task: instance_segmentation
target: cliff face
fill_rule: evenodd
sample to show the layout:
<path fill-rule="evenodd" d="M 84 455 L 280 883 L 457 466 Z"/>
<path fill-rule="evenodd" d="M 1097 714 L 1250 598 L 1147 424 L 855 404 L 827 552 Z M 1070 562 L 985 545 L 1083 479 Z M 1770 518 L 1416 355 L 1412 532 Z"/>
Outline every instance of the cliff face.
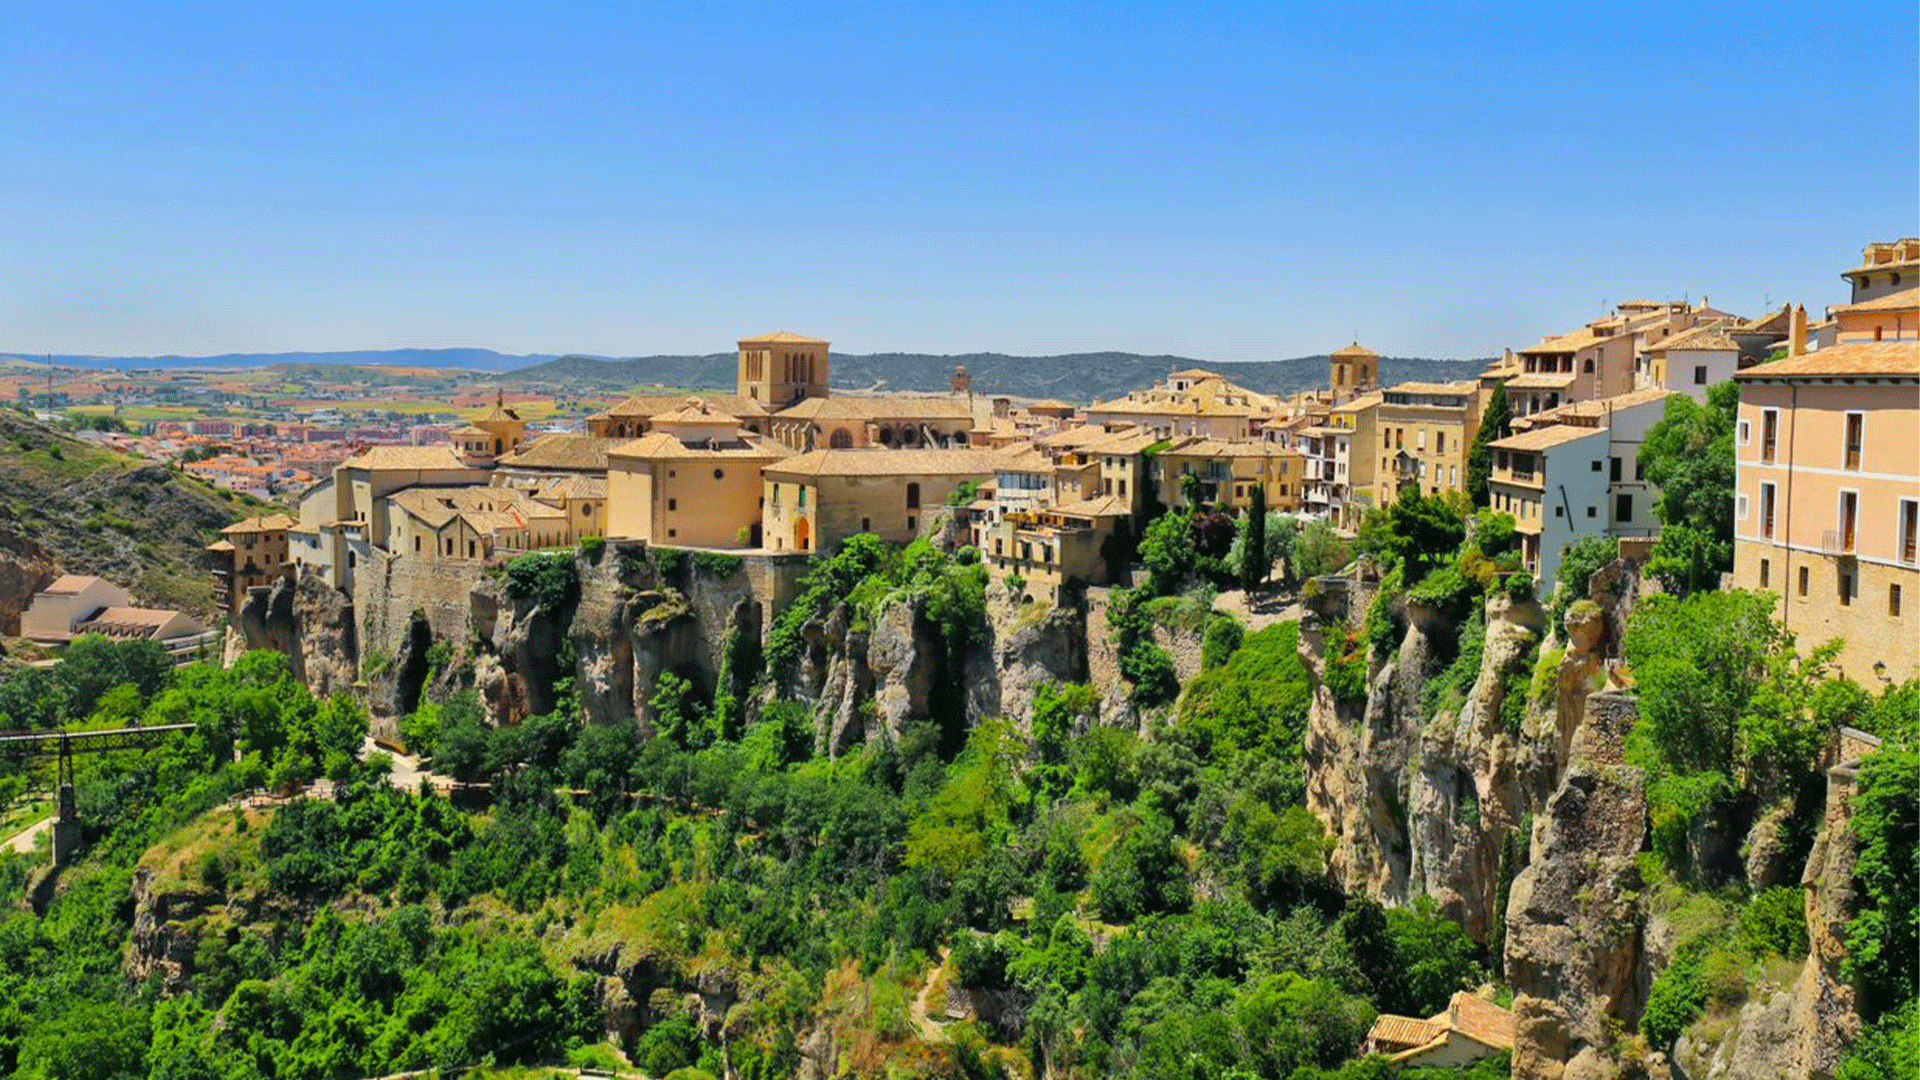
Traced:
<path fill-rule="evenodd" d="M 1539 803 L 1527 778 L 1522 735 L 1503 718 L 1503 705 L 1540 639 L 1544 616 L 1537 604 L 1496 599 L 1488 605 L 1482 663 L 1461 705 L 1426 715 L 1423 690 L 1455 649 L 1461 626 L 1420 605 L 1408 605 L 1406 635 L 1373 675 L 1365 704 L 1337 702 L 1323 684 L 1318 690 L 1305 743 L 1309 767 L 1308 804 L 1334 836 L 1333 872 L 1343 888 L 1401 904 L 1426 893 L 1478 940 L 1488 939 L 1496 906 L 1500 852 L 1509 834 Z M 1317 618 L 1301 634 L 1312 665 L 1325 672 L 1328 624 Z"/>
<path fill-rule="evenodd" d="M 1622 1064 L 1612 1056 L 1618 1029 L 1636 1022 L 1644 1002 L 1639 897 L 1643 885 L 1637 861 L 1646 829 L 1645 783 L 1640 772 L 1622 764 L 1622 744 L 1638 713 L 1631 696 L 1603 694 L 1591 697 L 1575 736 L 1569 768 L 1533 831 L 1529 864 L 1513 881 L 1507 916 L 1505 971 L 1515 991 L 1516 1040 L 1512 1075 L 1533 1080 L 1596 1080 L 1622 1075 Z"/>
<path fill-rule="evenodd" d="M 253 593 L 229 627 L 224 659 L 229 663 L 247 649 L 270 649 L 287 655 L 294 676 L 303 680 L 317 695 L 325 696 L 352 688 L 356 681 L 359 662 L 353 605 L 348 598 L 314 575 L 301 573 L 277 580 L 269 590 Z"/>

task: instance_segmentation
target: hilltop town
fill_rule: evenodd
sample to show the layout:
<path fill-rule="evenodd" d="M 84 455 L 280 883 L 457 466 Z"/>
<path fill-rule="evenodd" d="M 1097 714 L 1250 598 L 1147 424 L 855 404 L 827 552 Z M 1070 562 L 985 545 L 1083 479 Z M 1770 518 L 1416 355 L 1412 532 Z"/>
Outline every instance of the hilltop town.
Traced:
<path fill-rule="evenodd" d="M 1166 509 L 1277 512 L 1326 522 L 1350 537 L 1366 515 L 1412 493 L 1442 497 L 1481 484 L 1476 501 L 1514 517 L 1524 568 L 1551 591 L 1564 552 L 1586 537 L 1657 538 L 1659 489 L 1646 478 L 1640 446 L 1676 396 L 1704 405 L 1715 386 L 1742 385 L 1734 581 L 1792 594 L 1805 639 L 1845 638 L 1844 669 L 1859 677 L 1875 664 L 1896 679 L 1920 672 L 1904 606 L 1913 589 L 1914 464 L 1903 457 L 1913 419 L 1886 410 L 1888 379 L 1903 379 L 1920 327 L 1920 240 L 1869 244 L 1860 264 L 1843 272 L 1851 294 L 1813 321 L 1803 305 L 1739 315 L 1699 302 L 1629 300 L 1604 317 L 1508 352 L 1471 379 L 1379 385 L 1379 355 L 1356 342 L 1330 352 L 1325 386 L 1285 396 L 1258 393 L 1213 370 L 1185 369 L 1113 400 L 1077 404 L 977 394 L 963 365 L 943 395 L 831 393 L 829 341 L 784 331 L 741 339 L 733 395 L 633 395 L 585 418 L 585 431 L 540 433 L 503 397 L 434 446 L 372 446 L 350 455 L 298 496 L 296 513 L 265 515 L 234 526 L 214 548 L 222 592 L 237 615 L 248 594 L 299 568 L 358 598 L 426 564 L 436 588 L 462 590 L 508 558 L 597 538 L 765 557 L 832 552 L 859 533 L 902 544 L 958 521 L 996 579 L 1019 581 L 1028 600 L 1055 605 L 1078 587 L 1128 583 L 1133 551 L 1148 522 Z M 1799 478 L 1797 522 L 1782 500 Z M 1856 473 L 1841 495 L 1827 478 Z"/>

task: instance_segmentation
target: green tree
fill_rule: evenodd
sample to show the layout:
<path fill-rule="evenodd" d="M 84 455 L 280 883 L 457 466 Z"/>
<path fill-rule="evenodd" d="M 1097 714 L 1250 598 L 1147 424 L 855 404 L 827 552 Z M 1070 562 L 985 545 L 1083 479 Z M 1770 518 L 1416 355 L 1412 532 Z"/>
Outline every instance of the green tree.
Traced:
<path fill-rule="evenodd" d="M 1156 595 L 1171 595 L 1178 592 L 1195 569 L 1197 557 L 1190 521 L 1191 514 L 1179 511 L 1169 511 L 1153 521 L 1148 527 L 1141 548 L 1141 557 L 1150 574 L 1149 590 Z"/>
<path fill-rule="evenodd" d="M 1512 417 L 1510 405 L 1504 383 L 1499 383 L 1491 392 L 1467 459 L 1466 488 L 1471 503 L 1478 507 L 1490 506 L 1490 479 L 1494 455 L 1490 443 L 1510 435 Z"/>
<path fill-rule="evenodd" d="M 1550 626 L 1560 626 L 1567 610 L 1574 602 L 1589 598 L 1591 576 L 1617 557 L 1619 543 L 1614 538 L 1600 534 L 1589 534 L 1581 537 L 1563 550 L 1556 574 L 1554 591 L 1549 604 Z"/>
<path fill-rule="evenodd" d="M 1244 518 L 1239 573 L 1241 587 L 1250 592 L 1265 582 L 1271 564 L 1267 560 L 1266 526 L 1267 520 L 1264 483 L 1256 483 L 1253 489 L 1250 508 Z"/>
<path fill-rule="evenodd" d="M 1739 384 L 1729 381 L 1710 387 L 1704 406 L 1685 394 L 1670 396 L 1663 418 L 1649 429 L 1638 456 L 1647 480 L 1662 489 L 1654 508 L 1664 528 L 1652 558 L 1663 582 L 1671 577 L 1695 587 L 1717 580 L 1719 574 L 1731 569 L 1735 478 L 1734 430 L 1739 398 Z M 1685 526 L 1687 531 L 1672 533 L 1673 526 Z"/>
<path fill-rule="evenodd" d="M 1409 582 L 1415 582 L 1430 570 L 1453 557 L 1465 539 L 1468 506 L 1456 491 L 1434 496 L 1423 495 L 1416 490 L 1406 490 L 1393 504 L 1369 510 L 1363 519 L 1355 541 L 1356 550 L 1377 556 L 1386 562 L 1404 564 Z"/>
<path fill-rule="evenodd" d="M 1299 577 L 1304 579 L 1334 573 L 1345 567 L 1352 557 L 1351 546 L 1338 533 L 1331 523 L 1323 519 L 1317 519 L 1308 523 L 1299 533 L 1295 541 L 1293 558 L 1289 561 L 1296 567 Z"/>
<path fill-rule="evenodd" d="M 1848 924 L 1848 968 L 1862 989 L 1866 1014 L 1872 1017 L 1913 999 L 1920 988 L 1920 923 L 1920 850 L 1915 847 L 1920 823 L 1920 756 L 1913 747 L 1895 745 L 1869 756 L 1861 765 L 1853 828 L 1861 846 L 1854 874 L 1863 896 L 1859 914 Z"/>

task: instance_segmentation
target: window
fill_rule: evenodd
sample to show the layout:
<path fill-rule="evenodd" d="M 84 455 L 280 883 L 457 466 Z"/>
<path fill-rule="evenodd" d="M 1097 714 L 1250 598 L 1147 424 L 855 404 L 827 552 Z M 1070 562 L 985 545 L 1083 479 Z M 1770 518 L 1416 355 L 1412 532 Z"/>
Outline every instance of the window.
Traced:
<path fill-rule="evenodd" d="M 1595 367 L 1593 358 L 1589 357 L 1584 360 L 1583 367 L 1584 373 L 1590 374 L 1594 372 Z"/>
<path fill-rule="evenodd" d="M 1590 461 L 1590 471 L 1597 472 L 1602 471 L 1602 462 L 1597 459 Z"/>
<path fill-rule="evenodd" d="M 1839 514 L 1839 534 L 1840 550 L 1850 552 L 1855 549 L 1858 505 L 1858 493 L 1853 491 L 1842 491 L 1840 495 Z"/>
<path fill-rule="evenodd" d="M 1609 460 L 1609 476 L 1610 482 L 1621 482 L 1623 474 L 1623 465 L 1622 460 L 1618 457 L 1611 457 Z"/>
<path fill-rule="evenodd" d="M 422 545 L 421 537 L 415 536 L 414 538 L 413 549 L 416 553 L 421 551 L 421 543 Z"/>
<path fill-rule="evenodd" d="M 1644 463 L 1636 456 L 1634 473 L 1636 481 L 1644 481 Z"/>
<path fill-rule="evenodd" d="M 844 428 L 836 428 L 832 433 L 829 439 L 830 448 L 840 449 L 851 448 L 853 443 L 851 432 Z"/>
<path fill-rule="evenodd" d="M 476 546 L 474 540 L 469 540 L 467 543 L 467 557 L 470 559 L 474 558 L 476 553 Z"/>
<path fill-rule="evenodd" d="M 798 508 L 805 509 L 808 503 L 808 488 L 803 485 L 798 487 L 797 500 Z"/>
<path fill-rule="evenodd" d="M 1838 601 L 1840 606 L 1851 606 L 1851 601 L 1857 594 L 1857 578 L 1854 570 L 1847 568 L 1841 568 L 1838 573 Z"/>
<path fill-rule="evenodd" d="M 716 467 L 713 471 L 713 478 L 716 480 L 724 479 L 724 470 Z"/>
<path fill-rule="evenodd" d="M 1705 385 L 1707 382 L 1707 368 L 1703 365 L 1695 365 L 1693 372 L 1693 383 L 1696 385 Z"/>
<path fill-rule="evenodd" d="M 1761 483 L 1760 513 L 1761 535 L 1766 538 L 1772 538 L 1774 534 L 1776 495 L 1776 485 L 1772 483 Z"/>
<path fill-rule="evenodd" d="M 1597 518 L 1597 507 L 1590 505 L 1586 507 L 1586 514 L 1587 518 L 1592 519 Z"/>
<path fill-rule="evenodd" d="M 1899 527 L 1900 531 L 1900 560 L 1909 563 L 1916 562 L 1917 535 L 1920 531 L 1920 500 L 1902 499 L 1900 503 Z"/>
<path fill-rule="evenodd" d="M 1774 462 L 1777 450 L 1779 419 L 1779 409 L 1769 408 L 1763 411 L 1763 424 L 1761 460 L 1765 462 Z"/>
<path fill-rule="evenodd" d="M 668 528 L 668 534 L 669 538 L 677 537 L 677 529 L 673 528 Z"/>
<path fill-rule="evenodd" d="M 909 483 L 906 488 L 905 502 L 907 508 L 914 509 L 920 507 L 920 485 L 916 483 Z"/>
<path fill-rule="evenodd" d="M 1556 505 L 1555 508 L 1555 517 L 1564 517 L 1564 506 Z"/>
<path fill-rule="evenodd" d="M 1632 494 L 1621 494 L 1616 496 L 1615 517 L 1617 522 L 1624 523 L 1630 523 L 1633 519 Z"/>
<path fill-rule="evenodd" d="M 1737 437 L 1739 445 L 1744 446 L 1749 445 L 1751 440 L 1750 421 L 1742 419 L 1737 423 Z"/>
<path fill-rule="evenodd" d="M 1770 560 L 1764 558 L 1759 561 L 1759 585 L 1763 588 L 1769 587 L 1770 581 Z"/>
<path fill-rule="evenodd" d="M 1736 497 L 1736 521 L 1746 521 L 1748 518 L 1750 507 L 1749 497 L 1745 494 L 1741 494 Z"/>
<path fill-rule="evenodd" d="M 677 511 L 677 499 L 671 498 L 668 501 L 668 511 Z"/>
<path fill-rule="evenodd" d="M 1425 429 L 1421 429 L 1417 434 L 1417 448 L 1421 451 L 1425 451 L 1427 447 L 1427 433 Z"/>
<path fill-rule="evenodd" d="M 1890 617 L 1900 617 L 1902 607 L 1902 587 L 1899 583 L 1889 584 L 1888 597 L 1888 613 Z"/>
<path fill-rule="evenodd" d="M 1446 445 L 1445 435 L 1445 431 L 1435 432 L 1435 452 L 1444 454 Z"/>
<path fill-rule="evenodd" d="M 1808 568 L 1804 566 L 1799 569 L 1797 593 L 1799 597 L 1803 598 L 1807 597 L 1809 590 L 1810 573 Z"/>
<path fill-rule="evenodd" d="M 1856 471 L 1861 468 L 1864 425 L 1864 413 L 1856 411 L 1846 413 L 1845 424 L 1845 469 Z"/>
<path fill-rule="evenodd" d="M 906 526 L 908 531 L 917 531 L 917 519 L 914 515 L 909 515 L 906 520 Z"/>

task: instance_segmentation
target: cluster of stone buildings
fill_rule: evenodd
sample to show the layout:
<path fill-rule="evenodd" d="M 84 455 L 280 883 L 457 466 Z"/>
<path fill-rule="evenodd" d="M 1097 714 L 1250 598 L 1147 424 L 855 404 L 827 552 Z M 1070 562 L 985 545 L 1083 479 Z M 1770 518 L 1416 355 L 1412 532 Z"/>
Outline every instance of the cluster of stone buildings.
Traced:
<path fill-rule="evenodd" d="M 1505 390 L 1513 433 L 1493 443 L 1492 507 L 1515 516 L 1528 568 L 1550 584 L 1564 549 L 1583 535 L 1654 536 L 1659 529 L 1639 447 L 1676 394 L 1703 400 L 1710 386 L 1741 381 L 1738 584 L 1782 590 L 1803 638 L 1848 637 L 1850 672 L 1863 663 L 1901 678 L 1920 670 L 1907 613 L 1913 594 L 1920 366 L 1919 239 L 1869 246 L 1849 299 L 1816 324 L 1797 306 L 1747 319 L 1700 302 L 1634 300 L 1583 326 L 1506 354 L 1471 379 L 1381 385 L 1378 355 L 1355 342 L 1330 354 L 1327 386 L 1279 398 L 1202 369 L 1175 371 L 1156 385 L 1084 407 L 977 395 L 963 366 L 946 394 L 831 394 L 829 342 L 784 331 L 739 341 L 735 394 L 634 396 L 589 419 L 587 432 L 530 436 L 505 404 L 452 433 L 449 446 L 368 448 L 345 460 L 301 499 L 298 515 L 255 520 L 216 546 L 232 605 L 294 564 L 306 564 L 345 591 L 368 562 L 476 565 L 597 535 L 665 546 L 803 554 L 830 551 L 856 533 L 905 543 L 936 526 L 964 528 L 994 574 L 1020 578 L 1036 600 L 1124 577 L 1138 518 L 1189 496 L 1241 513 L 1261 494 L 1270 509 L 1327 519 L 1343 530 L 1410 490 L 1433 495 L 1466 487 L 1469 454 L 1496 387 Z"/>

